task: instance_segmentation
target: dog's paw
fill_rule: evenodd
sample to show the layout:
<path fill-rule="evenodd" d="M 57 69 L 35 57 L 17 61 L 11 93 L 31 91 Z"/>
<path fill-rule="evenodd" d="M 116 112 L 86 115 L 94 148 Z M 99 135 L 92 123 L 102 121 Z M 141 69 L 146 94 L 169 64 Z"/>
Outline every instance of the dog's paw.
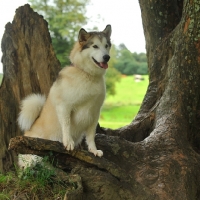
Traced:
<path fill-rule="evenodd" d="M 68 140 L 68 141 L 64 143 L 64 146 L 66 150 L 70 151 L 71 149 L 71 151 L 74 150 L 75 144 L 73 140 Z"/>
<path fill-rule="evenodd" d="M 96 156 L 101 157 L 103 156 L 103 151 L 99 150 L 90 150 L 92 149 L 88 150 Z"/>

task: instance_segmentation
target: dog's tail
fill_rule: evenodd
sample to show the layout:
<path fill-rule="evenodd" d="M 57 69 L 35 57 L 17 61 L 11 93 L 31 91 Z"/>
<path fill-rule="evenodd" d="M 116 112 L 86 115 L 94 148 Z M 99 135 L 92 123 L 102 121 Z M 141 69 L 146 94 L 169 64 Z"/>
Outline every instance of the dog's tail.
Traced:
<path fill-rule="evenodd" d="M 18 122 L 19 125 L 22 131 L 25 131 L 30 130 L 31 127 L 34 122 L 40 114 L 40 113 L 45 102 L 46 101 L 46 97 L 44 95 L 38 94 L 32 94 L 28 96 L 23 100 L 22 99 L 21 106 L 21 112 L 19 113 Z"/>

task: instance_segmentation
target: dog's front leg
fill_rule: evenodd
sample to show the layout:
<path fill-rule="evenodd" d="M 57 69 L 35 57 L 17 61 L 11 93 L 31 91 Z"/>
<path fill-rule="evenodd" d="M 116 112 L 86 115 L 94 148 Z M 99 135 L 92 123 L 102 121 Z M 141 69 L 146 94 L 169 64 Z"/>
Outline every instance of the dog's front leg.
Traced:
<path fill-rule="evenodd" d="M 68 150 L 73 150 L 75 145 L 75 144 L 71 135 L 70 130 L 70 120 L 71 110 L 68 110 L 66 107 L 61 104 L 60 105 L 56 105 L 56 110 L 58 118 L 59 121 L 61 126 L 62 132 L 62 138 L 64 147 Z"/>
<path fill-rule="evenodd" d="M 87 132 L 86 133 L 86 140 L 88 147 L 88 151 L 92 153 L 96 156 L 101 157 L 103 156 L 103 151 L 99 150 L 97 150 L 95 142 L 96 126 L 97 124 L 96 123 L 94 124 L 88 128 Z"/>

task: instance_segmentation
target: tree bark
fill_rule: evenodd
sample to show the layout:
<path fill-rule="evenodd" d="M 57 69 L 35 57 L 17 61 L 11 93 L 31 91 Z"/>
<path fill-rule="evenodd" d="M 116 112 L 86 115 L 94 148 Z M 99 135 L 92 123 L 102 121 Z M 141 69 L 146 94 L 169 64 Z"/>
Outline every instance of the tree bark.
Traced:
<path fill-rule="evenodd" d="M 53 151 L 56 157 L 71 174 L 78 174 L 82 179 L 83 192 L 82 199 L 108 199 L 161 200 L 189 200 L 200 199 L 200 130 L 199 126 L 200 118 L 200 92 L 199 88 L 200 82 L 200 4 L 198 1 L 184 0 L 163 0 L 159 1 L 155 0 L 148 1 L 144 0 L 140 1 L 147 52 L 149 71 L 149 86 L 138 114 L 131 124 L 121 128 L 114 130 L 98 127 L 97 131 L 102 134 L 97 134 L 96 139 L 97 148 L 104 150 L 104 155 L 101 159 L 96 157 L 84 150 L 79 150 L 67 153 L 59 143 L 24 137 L 16 138 L 11 141 L 10 148 L 15 150 L 20 153 L 31 153 L 42 155 L 49 151 Z M 15 132 L 11 129 L 11 136 L 15 136 Z"/>
<path fill-rule="evenodd" d="M 60 64 L 55 55 L 53 49 L 47 23 L 43 18 L 32 10 L 29 5 L 26 5 L 17 9 L 13 22 L 6 24 L 1 46 L 3 54 L 2 58 L 3 68 L 3 80 L 0 89 L 0 163 L 0 171 L 7 171 L 13 163 L 16 154 L 7 150 L 10 138 L 17 136 L 22 134 L 19 129 L 16 122 L 17 116 L 19 112 L 19 106 L 20 100 L 32 92 L 48 94 L 49 89 L 56 77 L 60 68 Z"/>

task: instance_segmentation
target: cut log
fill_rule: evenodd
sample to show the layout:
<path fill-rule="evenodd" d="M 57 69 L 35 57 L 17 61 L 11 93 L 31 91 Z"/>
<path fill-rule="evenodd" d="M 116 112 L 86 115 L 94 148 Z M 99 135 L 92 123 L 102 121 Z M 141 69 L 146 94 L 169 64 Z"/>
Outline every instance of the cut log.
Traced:
<path fill-rule="evenodd" d="M 7 171 L 12 166 L 16 156 L 7 150 L 10 138 L 22 134 L 18 127 L 16 122 L 19 111 L 20 100 L 31 93 L 42 93 L 47 95 L 50 87 L 57 76 L 60 69 L 60 64 L 56 57 L 52 47 L 50 35 L 48 29 L 48 23 L 39 15 L 31 9 L 28 4 L 17 9 L 12 23 L 6 24 L 1 46 L 3 54 L 2 58 L 3 68 L 3 80 L 0 89 L 0 163 L 0 171 Z"/>

